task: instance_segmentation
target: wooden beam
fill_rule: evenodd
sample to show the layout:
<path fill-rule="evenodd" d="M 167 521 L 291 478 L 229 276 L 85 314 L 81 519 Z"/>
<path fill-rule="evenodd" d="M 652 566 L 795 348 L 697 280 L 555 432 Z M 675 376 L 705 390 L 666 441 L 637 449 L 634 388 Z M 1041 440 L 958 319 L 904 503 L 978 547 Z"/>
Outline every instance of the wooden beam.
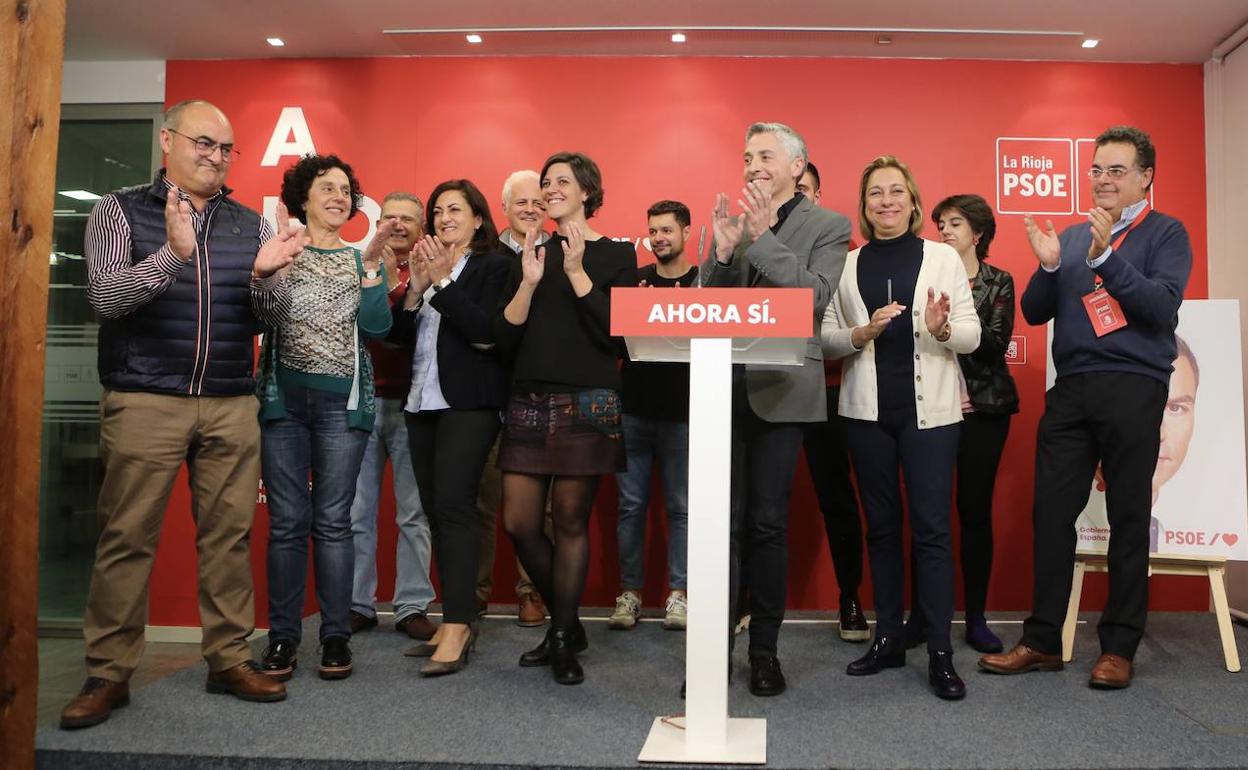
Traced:
<path fill-rule="evenodd" d="M 37 597 L 40 458 L 47 302 L 66 7 L 66 0 L 0 0 L 0 157 L 0 408 L 5 434 L 0 446 L 0 755 L 6 768 L 33 768 L 37 691 Z"/>

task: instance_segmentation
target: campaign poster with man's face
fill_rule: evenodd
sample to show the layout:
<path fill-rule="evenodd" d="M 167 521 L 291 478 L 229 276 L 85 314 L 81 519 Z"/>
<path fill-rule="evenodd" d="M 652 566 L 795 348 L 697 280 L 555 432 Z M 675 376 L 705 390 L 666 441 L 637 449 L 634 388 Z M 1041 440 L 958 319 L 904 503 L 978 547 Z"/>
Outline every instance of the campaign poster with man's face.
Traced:
<path fill-rule="evenodd" d="M 1238 303 L 1225 300 L 1188 300 L 1180 307 L 1177 333 L 1178 349 L 1161 424 L 1158 458 L 1152 481 L 1150 552 L 1159 554 L 1224 556 L 1236 560 L 1248 559 L 1248 495 L 1246 491 L 1241 358 Z M 1098 467 L 1087 506 L 1076 524 L 1079 550 L 1105 551 L 1111 534 L 1106 510 L 1105 481 Z M 1050 386 L 1054 375 L 1049 363 Z"/>

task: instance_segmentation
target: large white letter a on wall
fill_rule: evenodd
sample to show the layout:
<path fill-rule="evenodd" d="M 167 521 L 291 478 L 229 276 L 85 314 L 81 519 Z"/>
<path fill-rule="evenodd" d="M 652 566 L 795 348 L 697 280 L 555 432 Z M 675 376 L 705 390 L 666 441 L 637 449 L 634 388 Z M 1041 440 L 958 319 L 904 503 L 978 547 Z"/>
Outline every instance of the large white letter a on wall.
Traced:
<path fill-rule="evenodd" d="M 283 107 L 268 144 L 260 166 L 265 167 L 275 167 L 283 156 L 299 157 L 303 155 L 316 152 L 308 126 L 301 107 Z"/>

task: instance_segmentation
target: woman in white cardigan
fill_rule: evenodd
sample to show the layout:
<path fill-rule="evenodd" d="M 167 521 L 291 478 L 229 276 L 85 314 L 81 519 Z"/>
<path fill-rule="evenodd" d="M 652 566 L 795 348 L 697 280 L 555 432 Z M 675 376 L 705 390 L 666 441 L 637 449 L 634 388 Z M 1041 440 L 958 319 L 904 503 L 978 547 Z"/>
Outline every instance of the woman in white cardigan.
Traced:
<path fill-rule="evenodd" d="M 965 269 L 957 252 L 945 244 L 919 238 L 924 218 L 918 189 L 908 168 L 892 155 L 874 159 L 863 172 L 860 186 L 859 227 L 868 244 L 848 254 L 839 285 L 821 325 L 825 354 L 845 360 L 838 412 L 843 416 L 865 514 L 877 619 L 875 640 L 865 655 L 848 666 L 849 675 L 872 675 L 885 668 L 904 666 L 906 652 L 902 630 L 905 569 L 902 545 L 902 511 L 900 477 L 904 474 L 919 584 L 917 600 L 928 620 L 929 682 L 939 697 L 952 700 L 965 696 L 965 686 L 953 667 L 950 628 L 953 614 L 954 578 L 950 524 L 950 503 L 963 396 L 957 354 L 971 353 L 979 345 L 980 329 Z"/>

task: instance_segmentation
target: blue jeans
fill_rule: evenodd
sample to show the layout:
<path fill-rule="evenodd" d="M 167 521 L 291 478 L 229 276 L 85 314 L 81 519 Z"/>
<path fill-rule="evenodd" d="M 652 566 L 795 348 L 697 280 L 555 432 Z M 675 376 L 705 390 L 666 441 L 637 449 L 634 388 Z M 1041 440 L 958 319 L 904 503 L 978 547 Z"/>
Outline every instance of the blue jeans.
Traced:
<path fill-rule="evenodd" d="M 435 595 L 429 575 L 431 547 L 430 525 L 422 505 L 412 466 L 402 400 L 377 398 L 378 413 L 373 431 L 369 434 L 351 508 L 351 528 L 354 545 L 354 576 L 351 609 L 374 618 L 378 577 L 376 556 L 378 504 L 386 461 L 389 456 L 392 465 L 398 530 L 396 553 L 396 577 L 393 598 L 395 618 L 402 619 L 414 613 L 424 614 Z"/>
<path fill-rule="evenodd" d="M 347 396 L 295 386 L 285 388 L 286 416 L 262 424 L 262 475 L 268 492 L 270 531 L 267 557 L 270 637 L 299 642 L 307 572 L 308 539 L 314 543 L 315 590 L 321 613 L 320 639 L 351 636 L 349 620 L 354 555 L 350 522 L 350 512 L 363 453 L 369 434 L 347 427 Z"/>
<path fill-rule="evenodd" d="M 652 467 L 655 460 L 659 462 L 668 516 L 668 569 L 670 589 L 685 590 L 687 585 L 688 457 L 689 435 L 687 422 L 648 418 L 625 414 L 623 418 L 623 430 L 627 461 L 627 471 L 616 474 L 619 491 L 619 511 L 617 529 L 622 588 L 640 591 L 643 587 L 645 538 Z"/>

